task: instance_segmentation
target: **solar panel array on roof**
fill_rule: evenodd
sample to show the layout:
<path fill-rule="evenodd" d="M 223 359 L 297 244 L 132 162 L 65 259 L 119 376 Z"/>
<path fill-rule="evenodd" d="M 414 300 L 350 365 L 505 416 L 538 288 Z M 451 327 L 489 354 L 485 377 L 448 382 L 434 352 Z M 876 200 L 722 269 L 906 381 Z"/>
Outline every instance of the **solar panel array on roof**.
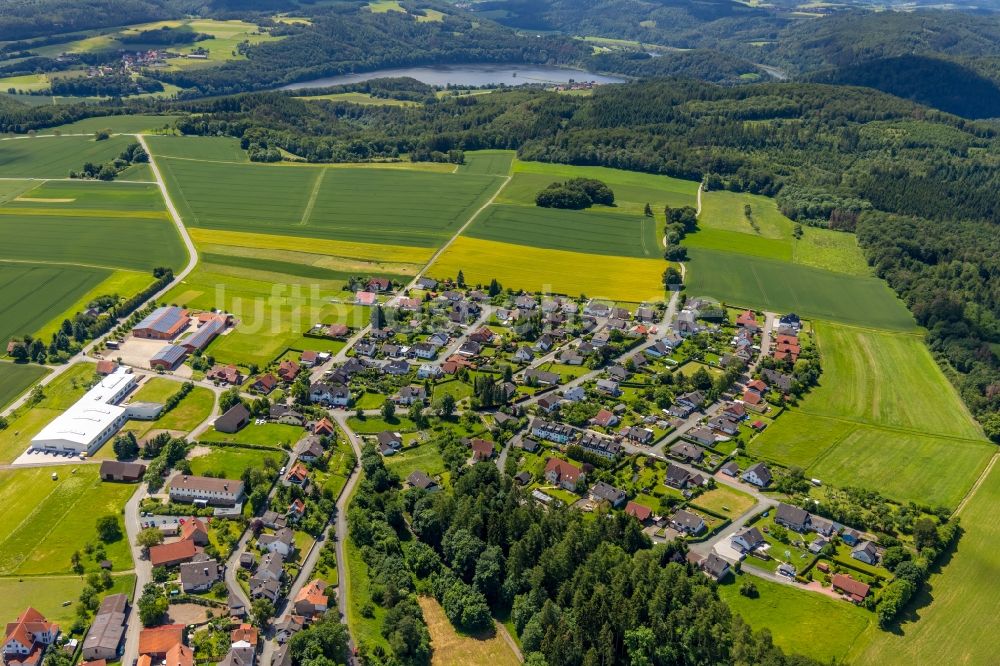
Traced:
<path fill-rule="evenodd" d="M 174 365 L 178 364 L 185 358 L 187 351 L 185 348 L 177 345 L 165 345 L 151 358 L 150 362 L 157 361 L 162 361 Z"/>
<path fill-rule="evenodd" d="M 197 350 L 202 350 L 224 329 L 224 323 L 219 319 L 213 319 L 206 323 L 193 334 L 183 341 L 183 346 L 192 351 Z"/>
<path fill-rule="evenodd" d="M 133 328 L 136 330 L 151 330 L 163 334 L 169 334 L 176 331 L 177 325 L 182 319 L 186 317 L 186 311 L 181 308 L 174 306 L 163 306 L 156 309 L 141 321 Z"/>

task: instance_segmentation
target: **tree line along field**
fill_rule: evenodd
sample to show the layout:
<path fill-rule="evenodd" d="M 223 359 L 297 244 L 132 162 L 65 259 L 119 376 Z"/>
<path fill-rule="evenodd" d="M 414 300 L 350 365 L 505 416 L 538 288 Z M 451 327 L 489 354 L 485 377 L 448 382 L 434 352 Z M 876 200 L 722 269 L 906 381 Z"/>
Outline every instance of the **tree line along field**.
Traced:
<path fill-rule="evenodd" d="M 993 451 L 954 390 L 932 358 L 920 335 L 871 330 L 823 322 L 814 322 L 823 365 L 820 383 L 795 407 L 788 408 L 761 436 L 751 441 L 750 452 L 767 459 L 804 468 L 810 476 L 838 486 L 856 485 L 872 488 L 893 499 L 956 506 L 986 464 Z"/>
<path fill-rule="evenodd" d="M 996 662 L 995 618 L 1000 614 L 1000 591 L 996 583 L 1000 574 L 1000 523 L 996 519 L 996 510 L 1000 503 L 1000 466 L 994 465 L 959 514 L 964 531 L 953 554 L 947 558 L 947 565 L 933 572 L 927 585 L 921 588 L 898 630 L 886 632 L 871 628 L 851 653 L 852 661 L 859 664 L 909 665 L 914 664 L 987 664 Z"/>
<path fill-rule="evenodd" d="M 87 541 L 97 542 L 95 521 L 106 514 L 120 516 L 122 507 L 135 490 L 132 485 L 104 483 L 99 480 L 98 467 L 92 463 L 54 468 L 32 468 L 0 471 L 0 499 L 5 509 L 0 518 L 0 575 L 23 575 L 69 573 L 71 566 L 70 557 L 75 550 L 82 550 Z M 115 570 L 126 570 L 132 567 L 130 548 L 124 536 L 118 541 L 106 545 L 107 558 L 112 561 Z M 54 469 L 58 475 L 57 481 L 50 478 Z"/>
<path fill-rule="evenodd" d="M 54 128 L 63 134 L 83 133 L 88 134 L 101 130 L 108 129 L 116 133 L 139 133 L 161 131 L 165 126 L 170 127 L 179 117 L 175 115 L 130 115 L 97 116 L 83 119 Z"/>
<path fill-rule="evenodd" d="M 176 229 L 170 220 L 156 186 L 152 184 L 58 181 L 48 181 L 0 206 L 0 232 L 6 239 L 0 258 L 47 263 L 62 263 L 145 270 L 158 266 L 181 267 L 186 261 L 186 252 Z M 20 233 L 25 227 L 32 230 L 31 234 Z"/>
<path fill-rule="evenodd" d="M 74 302 L 64 309 L 62 313 L 49 320 L 47 324 L 38 329 L 35 335 L 45 340 L 51 339 L 52 334 L 59 329 L 64 319 L 70 319 L 78 312 L 86 310 L 89 303 L 99 296 L 116 294 L 123 297 L 138 293 L 148 287 L 155 279 L 150 272 L 119 269 L 115 269 L 106 278 L 78 297 Z"/>
<path fill-rule="evenodd" d="M 85 162 L 103 163 L 111 160 L 119 155 L 129 142 L 135 141 L 131 137 L 115 136 L 103 141 L 95 141 L 92 136 L 35 136 L 37 137 L 0 139 L 0 177 L 13 178 L 67 178 L 71 169 L 79 170 Z"/>

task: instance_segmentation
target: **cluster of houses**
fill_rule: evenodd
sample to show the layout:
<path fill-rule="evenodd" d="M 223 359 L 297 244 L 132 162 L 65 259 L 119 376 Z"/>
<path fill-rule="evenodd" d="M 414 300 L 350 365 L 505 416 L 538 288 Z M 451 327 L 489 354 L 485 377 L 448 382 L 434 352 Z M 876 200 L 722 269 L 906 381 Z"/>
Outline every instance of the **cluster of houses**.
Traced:
<path fill-rule="evenodd" d="M 798 337 L 802 326 L 800 316 L 790 312 L 779 319 L 773 342 L 773 346 L 770 352 L 774 359 L 781 361 L 789 361 L 794 364 L 797 360 L 801 351 L 800 341 Z"/>
<path fill-rule="evenodd" d="M 194 666 L 194 650 L 186 644 L 187 630 L 186 625 L 176 624 L 170 624 L 143 629 L 139 634 L 139 656 L 136 666 Z M 255 666 L 262 646 L 258 630 L 248 623 L 238 623 L 229 631 L 229 649 L 223 659 L 218 662 L 218 666 Z"/>

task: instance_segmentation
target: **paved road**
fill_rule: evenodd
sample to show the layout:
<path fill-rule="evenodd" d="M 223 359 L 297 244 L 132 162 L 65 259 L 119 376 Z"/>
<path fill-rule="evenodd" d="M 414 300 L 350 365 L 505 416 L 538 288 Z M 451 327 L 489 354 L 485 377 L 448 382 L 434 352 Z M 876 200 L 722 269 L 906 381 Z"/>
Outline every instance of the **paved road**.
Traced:
<path fill-rule="evenodd" d="M 333 413 L 333 417 L 347 437 L 359 462 L 352 474 L 345 485 L 337 502 L 337 511 L 334 534 L 336 541 L 336 554 L 338 565 L 338 580 L 337 601 L 339 611 L 347 626 L 347 612 L 349 589 L 348 580 L 349 576 L 348 563 L 345 550 L 345 543 L 348 533 L 347 516 L 349 503 L 356 485 L 361 477 L 360 461 L 362 446 L 361 440 L 347 424 L 347 414 L 341 411 Z M 353 638 L 351 638 L 351 646 L 353 650 Z"/>
<path fill-rule="evenodd" d="M 121 663 L 131 665 L 138 656 L 138 643 L 139 633 L 142 627 L 135 602 L 141 596 L 143 588 L 151 581 L 151 565 L 141 547 L 136 545 L 137 535 L 140 530 L 139 513 L 140 502 L 146 495 L 146 488 L 145 483 L 140 483 L 126 505 L 124 513 L 124 519 L 127 538 L 131 546 L 136 578 L 135 596 L 128 620 L 124 650 Z"/>

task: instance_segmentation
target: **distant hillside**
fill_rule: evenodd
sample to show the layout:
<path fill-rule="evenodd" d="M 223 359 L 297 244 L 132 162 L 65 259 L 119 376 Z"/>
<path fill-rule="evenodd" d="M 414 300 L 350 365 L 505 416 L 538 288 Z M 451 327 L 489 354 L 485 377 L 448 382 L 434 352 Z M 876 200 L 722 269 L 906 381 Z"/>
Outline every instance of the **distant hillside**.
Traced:
<path fill-rule="evenodd" d="M 923 56 L 904 56 L 875 60 L 847 67 L 825 70 L 806 77 L 811 81 L 833 84 L 867 86 L 968 118 L 985 118 L 1000 117 L 1000 81 L 976 70 L 975 64 Z"/>

